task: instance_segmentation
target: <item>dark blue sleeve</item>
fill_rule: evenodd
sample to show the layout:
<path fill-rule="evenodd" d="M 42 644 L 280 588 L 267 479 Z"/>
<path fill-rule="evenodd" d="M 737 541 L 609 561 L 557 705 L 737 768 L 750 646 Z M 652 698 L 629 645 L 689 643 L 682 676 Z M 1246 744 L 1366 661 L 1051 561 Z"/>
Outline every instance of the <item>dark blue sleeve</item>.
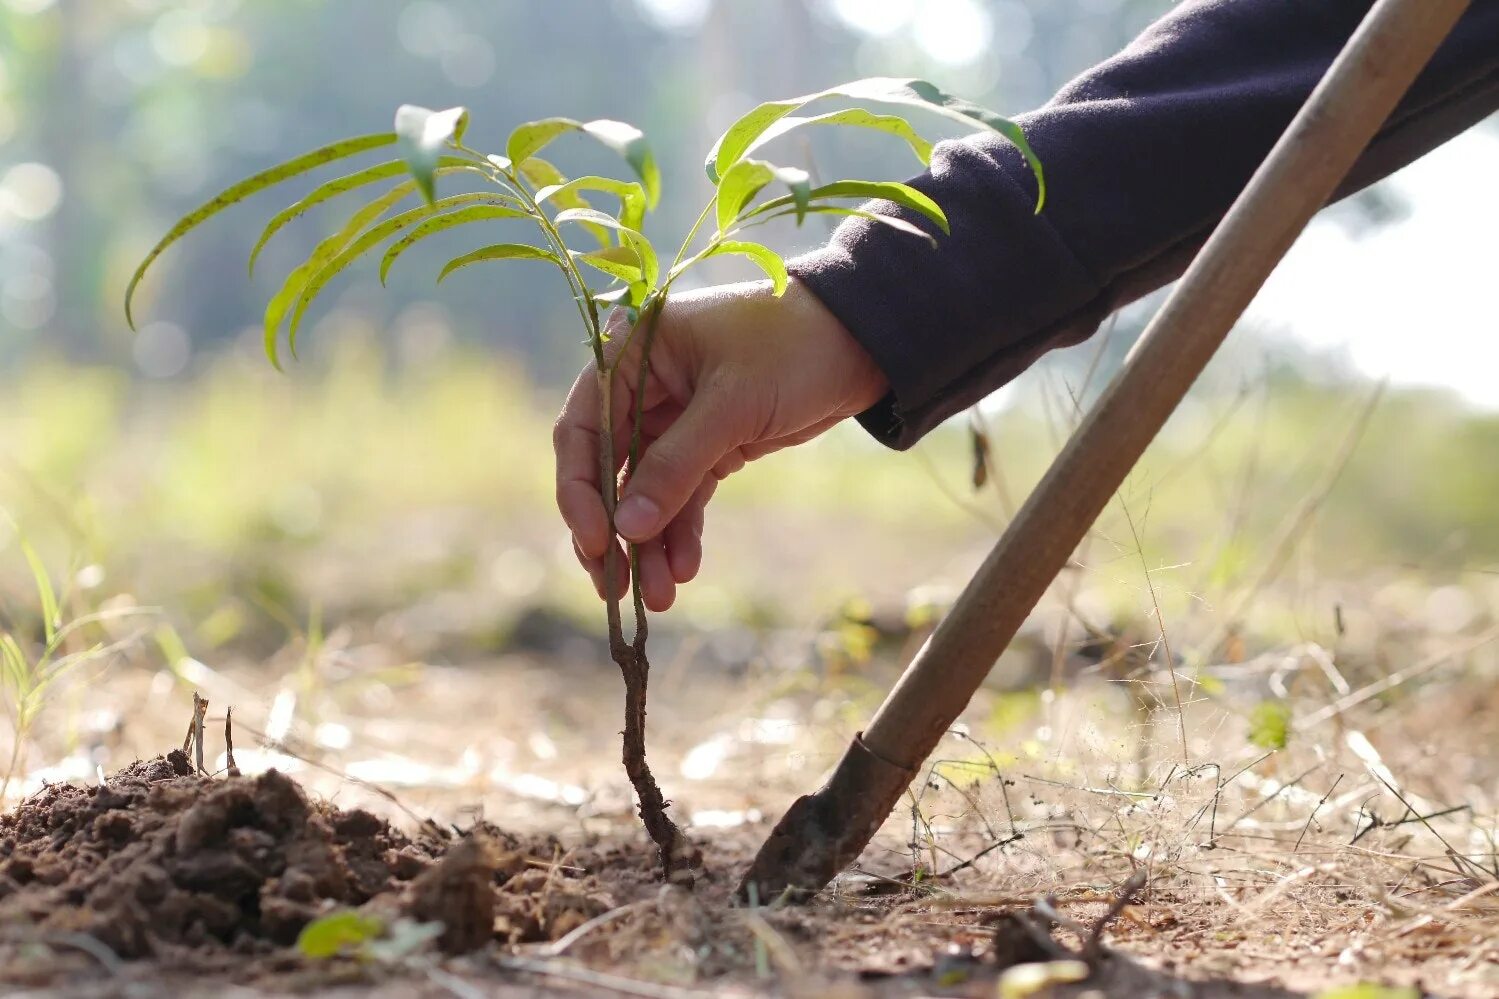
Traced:
<path fill-rule="evenodd" d="M 1074 80 L 1044 107 L 1018 119 L 1044 165 L 1048 187 L 1046 209 L 1035 215 L 1035 181 L 1015 148 L 994 136 L 978 135 L 937 145 L 928 172 L 912 182 L 943 206 L 953 230 L 944 238 L 921 219 L 886 203 L 876 209 L 923 225 L 939 239 L 936 250 L 886 226 L 853 219 L 841 226 L 827 247 L 792 263 L 792 271 L 837 315 L 886 373 L 893 391 L 883 402 L 859 418 L 868 430 L 891 447 L 907 448 L 938 423 L 991 393 L 1051 349 L 1086 340 L 1108 314 L 1179 276 L 1372 5 L 1370 0 L 1186 0 L 1118 55 Z M 1499 109 L 1499 0 L 1477 0 L 1339 191 L 1345 197 L 1403 166 Z"/>

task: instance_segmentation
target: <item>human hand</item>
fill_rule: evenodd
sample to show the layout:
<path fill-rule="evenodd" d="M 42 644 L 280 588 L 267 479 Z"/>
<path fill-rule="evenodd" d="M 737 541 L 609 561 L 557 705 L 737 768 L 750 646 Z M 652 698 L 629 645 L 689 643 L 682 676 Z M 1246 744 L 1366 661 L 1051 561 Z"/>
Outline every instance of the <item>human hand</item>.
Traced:
<path fill-rule="evenodd" d="M 622 488 L 614 522 L 620 536 L 638 545 L 644 602 L 651 611 L 665 611 L 674 601 L 677 586 L 694 578 L 700 568 L 705 508 L 720 481 L 761 456 L 810 440 L 842 420 L 869 408 L 887 393 L 887 381 L 866 352 L 811 292 L 794 280 L 780 299 L 773 296 L 767 282 L 726 285 L 671 296 L 657 321 L 643 406 L 640 464 Z M 616 553 L 614 594 L 622 597 L 628 589 L 628 563 L 617 539 L 611 537 L 600 491 L 599 388 L 596 366 L 592 363 L 578 376 L 554 428 L 557 506 L 573 537 L 575 551 L 603 597 L 606 552 L 612 544 Z M 623 464 L 634 425 L 642 336 L 630 336 L 621 313 L 611 317 L 606 364 L 625 351 L 614 371 L 611 396 L 616 464 Z"/>

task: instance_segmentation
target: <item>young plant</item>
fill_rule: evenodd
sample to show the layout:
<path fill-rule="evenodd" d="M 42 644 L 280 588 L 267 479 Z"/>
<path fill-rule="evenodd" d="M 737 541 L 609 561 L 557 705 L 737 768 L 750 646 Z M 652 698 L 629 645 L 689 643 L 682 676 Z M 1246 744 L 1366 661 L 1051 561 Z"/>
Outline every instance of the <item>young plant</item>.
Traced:
<path fill-rule="evenodd" d="M 394 146 L 400 156 L 325 182 L 269 220 L 250 254 L 251 269 L 261 249 L 285 225 L 324 201 L 383 182 L 391 183 L 332 232 L 284 281 L 267 305 L 264 317 L 265 350 L 277 368 L 283 327 L 292 356 L 307 307 L 339 272 L 376 247 L 385 246 L 379 267 L 381 281 L 406 250 L 435 233 L 474 223 L 511 222 L 530 230 L 531 241 L 489 243 L 446 262 L 437 281 L 462 268 L 490 261 L 524 260 L 556 266 L 565 280 L 594 359 L 599 385 L 601 497 L 612 527 L 621 471 L 627 476 L 640 457 L 640 413 L 656 322 L 676 280 L 704 259 L 732 255 L 745 257 L 767 275 L 777 296 L 788 286 L 787 266 L 774 250 L 747 238 L 753 229 L 775 219 L 824 215 L 861 217 L 933 241 L 926 231 L 873 205 L 848 205 L 873 198 L 909 209 L 945 233 L 949 227 L 942 209 L 930 197 L 902 183 L 847 179 L 814 186 L 806 170 L 761 159 L 763 147 L 794 129 L 837 126 L 878 131 L 899 139 L 926 165 L 933 146 L 902 116 L 855 106 L 808 116 L 796 113 L 823 99 L 917 108 L 998 132 L 1021 148 L 1045 194 L 1040 166 L 1016 124 L 921 81 L 874 77 L 754 108 L 731 125 L 708 154 L 706 168 L 715 192 L 668 263 L 644 231 L 644 221 L 662 197 L 659 168 L 641 130 L 619 121 L 548 118 L 521 124 L 510 134 L 503 154 L 483 154 L 463 144 L 469 114 L 462 107 L 439 112 L 408 106 L 398 109 L 393 131 L 344 139 L 236 183 L 178 221 L 142 261 L 126 292 L 125 311 L 132 325 L 131 298 L 145 271 L 167 247 L 222 209 L 275 184 L 358 154 Z M 625 639 L 618 598 L 607 599 L 608 643 L 625 683 L 624 765 L 640 800 L 640 813 L 669 877 L 688 879 L 699 860 L 695 849 L 666 814 L 667 804 L 645 761 L 647 627 L 636 548 L 628 549 L 635 631 Z M 618 308 L 629 318 L 628 338 L 640 337 L 641 356 L 636 415 L 627 456 L 615 456 L 611 399 L 620 351 L 609 350 L 605 310 Z M 542 154 L 555 140 L 578 132 L 618 153 L 633 173 L 629 178 L 590 175 L 571 179 Z M 437 180 L 481 183 L 481 190 L 437 196 Z M 395 208 L 416 193 L 423 203 L 401 212 Z M 612 548 L 606 558 L 605 579 L 616 579 Z M 594 207 L 597 197 L 607 198 L 613 212 Z"/>
<path fill-rule="evenodd" d="M 8 621 L 0 632 L 0 695 L 11 724 L 12 740 L 5 772 L 0 781 L 0 802 L 4 801 L 21 762 L 24 747 L 57 682 L 79 667 L 101 662 L 134 643 L 138 635 L 111 642 L 99 641 L 84 645 L 81 637 L 87 629 L 126 617 L 150 614 L 150 609 L 124 608 L 92 612 L 65 621 L 66 594 L 56 589 L 42 559 L 24 538 L 19 545 L 32 574 L 41 620 L 40 642 L 34 640 L 34 635 Z"/>

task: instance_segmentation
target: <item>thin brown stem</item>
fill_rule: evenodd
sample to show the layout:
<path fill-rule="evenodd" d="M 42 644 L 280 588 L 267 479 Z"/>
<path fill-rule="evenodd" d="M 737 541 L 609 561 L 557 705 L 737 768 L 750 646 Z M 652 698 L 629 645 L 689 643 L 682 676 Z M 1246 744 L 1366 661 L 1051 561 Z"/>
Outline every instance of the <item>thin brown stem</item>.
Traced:
<path fill-rule="evenodd" d="M 650 665 L 645 651 L 649 630 L 641 583 L 639 548 L 632 544 L 629 550 L 631 585 L 635 631 L 628 653 L 629 669 L 621 662 L 626 684 L 626 723 L 623 748 L 624 765 L 640 800 L 640 814 L 650 836 L 660 849 L 663 871 L 670 881 L 691 884 L 695 870 L 701 867 L 702 855 L 665 812 L 669 805 L 647 764 L 645 744 L 646 705 Z M 642 333 L 640 363 L 635 398 L 635 410 L 628 456 L 630 470 L 637 468 L 640 457 L 644 403 L 650 370 L 650 355 L 665 297 L 664 289 L 647 307 L 641 319 Z"/>
<path fill-rule="evenodd" d="M 640 818 L 659 850 L 664 875 L 673 882 L 691 884 L 694 870 L 701 866 L 701 854 L 665 812 L 669 805 L 647 764 L 645 743 L 646 709 L 650 665 L 646 653 L 648 622 L 641 586 L 638 546 L 629 545 L 629 563 L 634 621 L 634 637 L 628 644 L 624 638 L 619 599 L 612 588 L 616 577 L 616 550 L 612 542 L 605 555 L 610 653 L 621 672 L 625 688 L 625 726 L 622 735 L 622 761 L 638 799 Z M 615 471 L 613 411 L 613 368 L 600 366 L 601 443 L 601 486 L 612 539 L 614 535 L 614 516 L 618 500 L 618 477 Z M 659 294 L 641 316 L 641 366 L 636 389 L 634 418 L 628 454 L 629 469 L 636 468 L 640 457 L 643 404 L 649 371 L 649 357 L 664 296 Z"/>

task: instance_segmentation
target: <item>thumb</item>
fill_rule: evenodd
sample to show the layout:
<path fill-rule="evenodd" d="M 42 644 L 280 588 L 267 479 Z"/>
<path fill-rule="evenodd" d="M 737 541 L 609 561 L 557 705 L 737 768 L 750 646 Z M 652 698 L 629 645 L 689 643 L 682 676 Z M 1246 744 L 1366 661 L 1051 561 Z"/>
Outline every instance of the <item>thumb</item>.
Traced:
<path fill-rule="evenodd" d="M 615 515 L 615 526 L 620 535 L 631 541 L 640 542 L 656 537 L 681 510 L 720 459 L 743 442 L 729 411 L 728 398 L 724 393 L 699 392 L 684 411 L 667 430 L 644 450 L 638 468 L 630 475 Z"/>

